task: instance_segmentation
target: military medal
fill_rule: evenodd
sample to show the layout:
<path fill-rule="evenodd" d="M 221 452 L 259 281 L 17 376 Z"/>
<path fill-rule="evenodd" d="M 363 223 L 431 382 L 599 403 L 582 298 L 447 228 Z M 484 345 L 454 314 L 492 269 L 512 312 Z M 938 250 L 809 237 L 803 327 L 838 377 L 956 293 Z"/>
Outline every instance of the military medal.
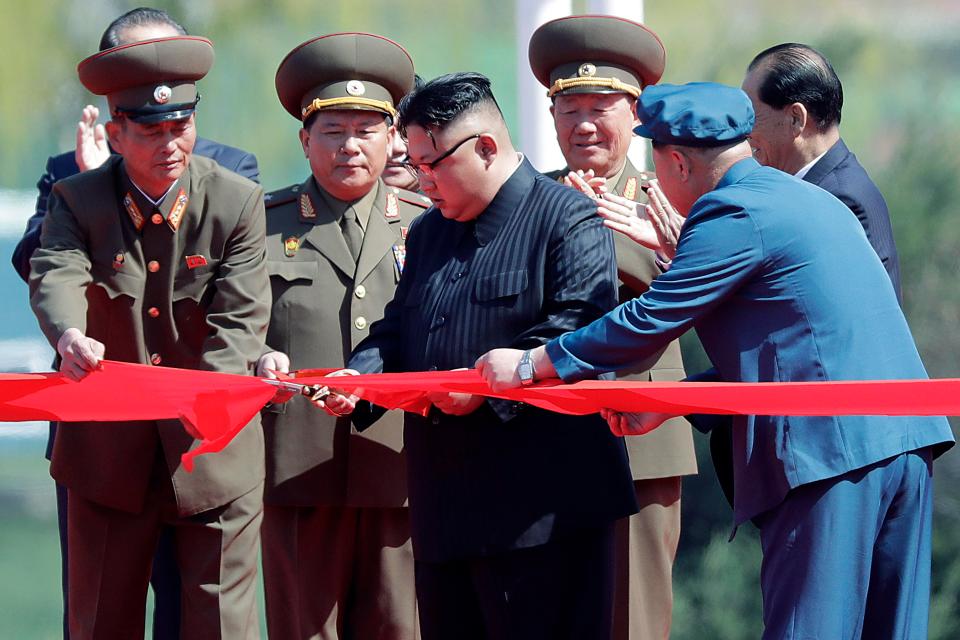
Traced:
<path fill-rule="evenodd" d="M 622 194 L 624 198 L 631 200 L 635 200 L 637 193 L 637 187 L 638 181 L 636 177 L 630 177 L 627 181 Z"/>
<path fill-rule="evenodd" d="M 406 241 L 408 232 L 408 227 L 405 227 L 401 226 L 400 230 L 401 236 L 401 238 L 405 241 Z"/>
<path fill-rule="evenodd" d="M 198 255 L 190 255 L 185 258 L 188 269 L 192 269 L 203 266 L 206 266 L 208 263 L 205 257 L 201 255 L 197 254 Z"/>
<path fill-rule="evenodd" d="M 182 187 L 179 191 L 174 204 L 167 218 L 168 224 L 173 231 L 177 231 L 187 206 L 189 199 Z"/>
<path fill-rule="evenodd" d="M 307 219 L 312 219 L 316 217 L 316 213 L 311 200 L 307 192 L 300 195 L 300 209 L 301 217 Z"/>
<path fill-rule="evenodd" d="M 129 216 L 137 231 L 141 230 L 144 224 L 144 218 L 132 196 L 131 196 L 129 192 L 124 195 L 123 204 Z"/>
<path fill-rule="evenodd" d="M 125 255 L 121 252 L 117 252 L 114 257 L 113 262 L 113 268 L 116 270 L 120 270 L 123 266 L 125 259 Z"/>
<path fill-rule="evenodd" d="M 399 208 L 398 199 L 396 193 L 387 193 L 387 198 L 385 214 L 385 218 L 390 219 L 399 217 Z"/>
<path fill-rule="evenodd" d="M 401 275 L 405 266 L 406 250 L 405 246 L 399 245 L 392 245 L 393 252 L 396 264 Z"/>
<path fill-rule="evenodd" d="M 291 258 L 295 256 L 299 248 L 300 244 L 300 239 L 294 236 L 291 236 L 284 240 L 284 252 L 287 257 Z"/>

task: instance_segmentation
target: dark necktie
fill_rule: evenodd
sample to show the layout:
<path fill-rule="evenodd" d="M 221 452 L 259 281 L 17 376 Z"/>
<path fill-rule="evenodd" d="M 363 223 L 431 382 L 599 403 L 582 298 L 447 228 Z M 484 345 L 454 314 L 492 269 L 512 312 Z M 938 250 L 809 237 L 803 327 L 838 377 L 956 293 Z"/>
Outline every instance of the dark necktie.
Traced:
<path fill-rule="evenodd" d="M 358 222 L 355 210 L 349 206 L 344 213 L 341 220 L 341 231 L 347 246 L 353 258 L 356 263 L 360 253 L 363 241 L 363 231 Z"/>

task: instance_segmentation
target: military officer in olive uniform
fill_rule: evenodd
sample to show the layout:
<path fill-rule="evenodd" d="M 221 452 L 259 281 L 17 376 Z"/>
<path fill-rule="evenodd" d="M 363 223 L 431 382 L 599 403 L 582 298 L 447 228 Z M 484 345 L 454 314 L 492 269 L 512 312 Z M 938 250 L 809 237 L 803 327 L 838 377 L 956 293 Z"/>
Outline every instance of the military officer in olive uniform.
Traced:
<path fill-rule="evenodd" d="M 191 156 L 196 135 L 194 112 L 199 97 L 195 83 L 206 74 L 213 62 L 213 46 L 204 38 L 179 36 L 144 41 L 104 50 L 79 63 L 80 81 L 93 93 L 107 96 L 112 118 L 106 127 L 116 154 L 98 168 L 60 181 L 54 186 L 39 248 L 31 259 L 30 301 L 43 331 L 61 358 L 61 372 L 73 379 L 83 378 L 104 358 L 137 363 L 247 374 L 261 353 L 269 316 L 269 285 L 264 256 L 265 223 L 261 188 L 206 158 Z M 262 432 L 256 420 L 219 454 L 198 458 L 192 474 L 181 468 L 181 455 L 198 444 L 177 421 L 62 424 L 54 445 L 50 473 L 68 489 L 69 581 L 69 631 L 72 639 L 143 637 L 145 599 L 154 550 L 162 526 L 173 526 L 182 583 L 181 638 L 259 638 L 255 584 L 264 473 Z"/>
<path fill-rule="evenodd" d="M 420 195 L 385 185 L 382 176 L 394 130 L 395 105 L 415 84 L 411 56 L 398 44 L 373 34 L 346 33 L 322 36 L 302 44 L 288 54 L 277 71 L 276 88 L 283 107 L 303 124 L 298 136 L 312 173 L 304 182 L 267 195 L 267 257 L 273 295 L 273 313 L 260 372 L 343 367 L 353 347 L 367 336 L 370 324 L 382 318 L 404 267 L 406 229 L 430 202 Z M 401 412 L 388 413 L 374 427 L 359 434 L 347 418 L 328 415 L 300 396 L 264 411 L 267 459 L 263 552 L 268 627 L 271 637 L 293 640 L 301 638 L 415 638 L 417 631 L 412 549 L 410 539 Z"/>
<path fill-rule="evenodd" d="M 611 16 L 569 16 L 543 24 L 533 35 L 529 44 L 529 60 L 534 75 L 548 89 L 557 137 L 568 167 L 547 175 L 563 181 L 586 185 L 568 172 L 583 172 L 592 184 L 605 183 L 605 189 L 629 199 L 646 203 L 643 187 L 651 176 L 637 169 L 626 156 L 636 124 L 635 102 L 644 86 L 658 82 L 663 72 L 666 54 L 658 36 L 641 24 Z M 613 638 L 620 639 L 659 639 L 669 637 L 672 607 L 672 566 L 679 540 L 681 476 L 697 472 L 690 425 L 680 417 L 647 436 L 626 439 L 640 512 L 617 524 L 617 552 L 618 556 Z M 654 253 L 617 232 L 615 239 L 621 302 L 641 295 L 662 271 Z M 685 377 L 679 343 L 675 341 L 657 356 L 626 378 L 644 380 L 678 380 Z"/>

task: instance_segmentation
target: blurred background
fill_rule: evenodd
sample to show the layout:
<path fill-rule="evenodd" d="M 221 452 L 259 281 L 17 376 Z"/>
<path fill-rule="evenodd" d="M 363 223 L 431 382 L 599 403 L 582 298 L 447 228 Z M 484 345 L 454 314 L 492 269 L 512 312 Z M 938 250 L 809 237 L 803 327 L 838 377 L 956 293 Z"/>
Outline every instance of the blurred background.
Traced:
<path fill-rule="evenodd" d="M 804 4 L 755 0 L 645 0 L 645 22 L 661 36 L 669 55 L 664 82 L 711 80 L 739 85 L 748 62 L 763 48 L 788 40 L 817 46 L 832 61 L 844 85 L 843 136 L 888 200 L 901 262 L 906 314 L 931 376 L 960 378 L 960 38 L 960 4 L 955 0 L 809 0 Z M 476 70 L 488 75 L 515 136 L 519 140 L 516 83 L 530 69 L 517 65 L 516 10 L 513 0 L 466 2 L 359 0 L 335 3 L 300 0 L 157 0 L 151 5 L 167 10 L 193 33 L 210 37 L 216 46 L 217 64 L 200 86 L 204 97 L 197 115 L 201 135 L 256 153 L 267 191 L 304 180 L 308 171 L 297 141 L 298 124 L 279 106 L 272 81 L 278 64 L 290 49 L 313 36 L 338 31 L 371 31 L 392 38 L 410 50 L 420 75 L 427 78 L 455 70 Z M 76 63 L 96 50 L 102 30 L 114 17 L 143 3 L 109 0 L 23 2 L 0 0 L 0 59 L 0 317 L 0 371 L 48 371 L 52 356 L 29 309 L 27 290 L 7 261 L 35 204 L 35 186 L 48 156 L 73 148 L 76 122 L 85 103 L 104 104 L 84 91 L 75 74 Z M 59 555 L 52 481 L 44 457 L 46 424 L 0 424 L 0 638 L 57 638 L 60 627 Z M 759 549 L 755 532 L 747 525 L 728 543 L 732 515 L 714 480 L 706 438 L 697 437 L 701 475 L 685 479 L 683 532 L 675 573 L 674 638 L 750 639 L 760 636 Z M 945 640 L 960 637 L 960 454 L 950 452 L 936 463 L 933 595 L 930 637 Z M 694 336 L 683 338 L 689 372 L 707 366 Z M 573 12 L 584 12 L 586 0 L 573 0 Z"/>

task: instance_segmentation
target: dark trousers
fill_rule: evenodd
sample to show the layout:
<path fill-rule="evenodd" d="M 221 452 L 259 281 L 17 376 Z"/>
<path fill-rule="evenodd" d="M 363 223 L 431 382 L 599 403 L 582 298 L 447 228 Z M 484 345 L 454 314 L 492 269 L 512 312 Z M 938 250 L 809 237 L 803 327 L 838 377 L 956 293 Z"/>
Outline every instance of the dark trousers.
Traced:
<path fill-rule="evenodd" d="M 180 595 L 181 589 L 179 572 L 176 561 L 173 528 L 165 527 L 161 532 L 153 562 L 150 581 L 154 594 L 153 632 L 152 637 L 156 640 L 176 640 L 179 636 L 181 610 Z M 68 490 L 57 482 L 56 488 L 57 512 L 61 554 L 63 609 L 63 640 L 69 640 L 68 619 L 67 615 L 69 598 L 68 577 L 68 543 L 67 526 Z"/>
<path fill-rule="evenodd" d="M 416 588 L 420 614 L 422 640 L 472 639 L 507 640 L 575 640 L 609 640 L 612 626 L 612 599 L 614 576 L 614 536 L 612 523 L 569 535 L 540 546 L 506 552 L 499 555 L 436 563 L 415 561 Z"/>
<path fill-rule="evenodd" d="M 763 555 L 761 574 L 765 639 L 894 640 L 917 640 L 926 639 L 930 593 L 932 508 L 932 451 L 928 448 L 903 454 L 833 478 L 801 486 L 791 491 L 780 505 L 758 517 Z"/>

